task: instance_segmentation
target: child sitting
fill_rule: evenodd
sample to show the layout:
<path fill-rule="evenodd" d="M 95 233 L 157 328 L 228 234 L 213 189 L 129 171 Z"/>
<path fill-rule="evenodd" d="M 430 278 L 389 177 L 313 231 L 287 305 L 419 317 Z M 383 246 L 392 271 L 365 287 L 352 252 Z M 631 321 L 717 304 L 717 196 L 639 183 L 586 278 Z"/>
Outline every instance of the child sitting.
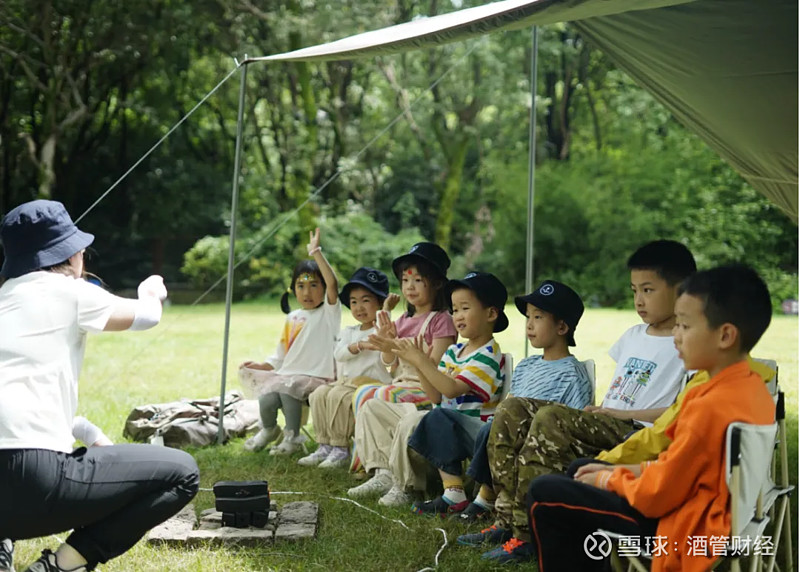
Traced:
<path fill-rule="evenodd" d="M 248 394 L 258 398 L 262 427 L 258 433 L 245 442 L 244 449 L 251 451 L 259 451 L 282 434 L 277 422 L 277 411 L 282 408 L 286 423 L 286 431 L 282 442 L 271 449 L 270 454 L 284 455 L 293 453 L 300 449 L 304 440 L 299 434 L 303 403 L 315 388 L 331 382 L 334 377 L 333 346 L 340 327 L 341 313 L 336 276 L 323 254 L 321 245 L 319 228 L 311 232 L 307 251 L 315 259 L 299 261 L 294 270 L 290 288 L 302 308 L 289 313 L 288 293 L 284 294 L 281 303 L 282 310 L 288 314 L 275 354 L 262 363 L 247 361 L 240 365 L 240 381 Z"/>
<path fill-rule="evenodd" d="M 362 267 L 355 271 L 350 280 L 342 289 L 339 297 L 342 303 L 350 309 L 353 316 L 360 324 L 342 328 L 334 352 L 337 368 L 337 382 L 320 386 L 310 394 L 309 401 L 318 449 L 309 455 L 298 460 L 298 464 L 308 466 L 318 465 L 322 468 L 346 467 L 350 462 L 349 446 L 354 430 L 355 421 L 352 410 L 352 397 L 358 386 L 368 383 L 388 383 L 392 380 L 385 366 L 380 363 L 379 352 L 369 349 L 366 341 L 369 335 L 375 332 L 375 316 L 389 295 L 388 277 L 383 273 L 372 268 Z"/>
<path fill-rule="evenodd" d="M 692 542 L 691 538 L 726 538 L 731 532 L 729 493 L 725 479 L 725 433 L 730 423 L 773 424 L 776 406 L 759 375 L 752 371 L 745 358 L 770 324 L 772 308 L 768 288 L 755 272 L 743 266 L 727 266 L 699 272 L 685 281 L 676 304 L 675 344 L 687 369 L 707 370 L 712 379 L 692 389 L 686 396 L 677 417 L 667 430 L 671 443 L 655 462 L 578 471 L 573 480 L 565 475 L 544 475 L 531 483 L 528 499 L 529 518 L 541 570 L 603 570 L 606 562 L 588 558 L 583 548 L 586 537 L 600 528 L 626 536 L 665 538 L 668 550 L 654 551 L 652 570 L 704 571 L 710 569 L 716 557 Z"/>
<path fill-rule="evenodd" d="M 422 337 L 432 363 L 438 364 L 444 352 L 457 338 L 452 318 L 448 311 L 448 301 L 445 289 L 447 282 L 446 272 L 451 262 L 445 251 L 435 243 L 422 242 L 414 245 L 409 252 L 393 260 L 392 269 L 401 286 L 401 291 L 407 302 L 407 311 L 393 323 L 387 311 L 378 312 L 377 334 L 370 337 L 371 346 L 381 350 L 383 363 L 391 368 L 393 379 L 390 385 L 370 384 L 359 386 L 353 398 L 353 409 L 356 421 L 355 436 L 355 453 L 351 467 L 355 471 L 361 464 L 358 449 L 360 441 L 367 437 L 360 412 L 368 404 L 370 409 L 380 409 L 380 415 L 390 426 L 388 430 L 393 431 L 396 423 L 402 415 L 404 404 L 411 404 L 418 409 L 430 409 L 431 401 L 421 386 L 416 369 L 391 351 L 395 339 Z M 385 494 L 392 486 L 391 475 L 377 471 L 373 478 L 350 491 L 357 496 L 375 493 Z M 381 455 L 376 459 L 364 459 L 367 471 L 383 465 L 386 459 Z M 388 450 L 391 442 L 390 438 L 374 450 Z"/>
<path fill-rule="evenodd" d="M 580 296 L 574 290 L 559 282 L 548 280 L 541 283 L 533 293 L 515 298 L 517 309 L 527 317 L 526 334 L 532 346 L 543 350 L 543 354 L 524 359 L 515 368 L 512 379 L 503 381 L 511 384 L 510 393 L 514 395 L 498 405 L 498 411 L 505 409 L 513 399 L 534 398 L 562 403 L 571 407 L 582 408 L 591 403 L 592 386 L 585 368 L 569 351 L 569 345 L 575 346 L 574 333 L 584 309 Z M 495 497 L 486 449 L 491 422 L 478 424 L 474 418 L 464 419 L 455 410 L 436 408 L 424 417 L 409 441 L 409 446 L 438 468 L 445 486 L 444 494 L 431 501 L 414 504 L 415 511 L 421 514 L 445 514 L 459 513 L 463 520 L 470 521 L 488 518 L 493 509 Z M 461 480 L 461 463 L 469 457 L 473 459 L 467 472 L 482 486 L 473 503 L 467 503 Z M 519 435 L 526 435 L 526 416 L 521 416 Z M 517 471 L 512 470 L 502 476 L 513 481 Z M 465 431 L 462 427 L 468 421 L 473 431 Z"/>
<path fill-rule="evenodd" d="M 507 329 L 508 321 L 503 309 L 507 299 L 506 289 L 498 279 L 490 274 L 470 273 L 464 279 L 450 281 L 446 288 L 450 294 L 454 326 L 465 342 L 450 345 L 437 368 L 421 348 L 421 344 L 408 339 L 396 341 L 393 352 L 417 369 L 422 387 L 432 402 L 439 404 L 440 408 L 457 412 L 456 420 L 462 430 L 474 436 L 488 417 L 493 414 L 498 401 L 502 382 L 502 353 L 492 333 Z M 376 468 L 388 471 L 392 476 L 393 488 L 388 495 L 391 501 L 382 499 L 381 505 L 405 505 L 413 499 L 408 489 L 421 490 L 425 488 L 424 473 L 410 462 L 407 446 L 408 436 L 427 413 L 408 406 L 397 423 L 397 428 L 391 436 L 391 445 L 388 456 L 383 452 L 387 464 Z M 378 451 L 373 451 L 374 441 L 366 439 L 364 443 L 365 453 L 375 459 Z M 379 426 L 380 418 L 370 419 L 370 408 L 363 411 L 372 427 Z M 454 491 L 457 483 L 444 481 L 449 490 Z M 438 435 L 428 435 L 431 445 Z M 452 504 L 459 504 L 464 498 L 452 500 Z M 442 502 L 451 504 L 446 497 Z"/>
<path fill-rule="evenodd" d="M 529 561 L 534 553 L 525 510 L 525 495 L 530 480 L 543 474 L 563 472 L 575 458 L 591 456 L 620 442 L 631 432 L 656 419 L 676 397 L 685 370 L 674 346 L 672 330 L 675 321 L 674 306 L 680 282 L 696 270 L 694 258 L 685 246 L 675 241 L 659 240 L 643 245 L 627 259 L 636 311 L 645 323 L 629 328 L 612 347 L 608 354 L 617 362 L 614 377 L 601 407 L 589 406 L 582 410 L 534 400 L 518 402 L 524 409 L 503 408 L 494 419 L 489 437 L 488 454 L 493 480 L 498 487 L 497 526 L 491 527 L 482 535 L 472 535 L 461 540 L 475 543 L 477 539 L 506 543 L 483 554 L 484 558 L 503 563 Z M 516 484 L 504 492 L 502 475 L 516 466 Z M 522 417 L 529 418 L 526 435 L 517 435 Z M 506 526 L 510 522 L 513 536 L 509 537 Z"/>

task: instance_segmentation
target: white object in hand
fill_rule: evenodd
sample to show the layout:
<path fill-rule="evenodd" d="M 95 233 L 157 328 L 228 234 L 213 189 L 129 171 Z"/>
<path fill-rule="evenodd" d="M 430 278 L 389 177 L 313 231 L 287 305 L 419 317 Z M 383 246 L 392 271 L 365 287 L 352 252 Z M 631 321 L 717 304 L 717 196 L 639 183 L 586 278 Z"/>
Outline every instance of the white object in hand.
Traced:
<path fill-rule="evenodd" d="M 167 298 L 167 290 L 164 284 L 162 276 L 157 275 L 152 275 L 141 282 L 137 289 L 138 297 L 141 299 L 147 297 L 155 297 L 162 301 Z"/>

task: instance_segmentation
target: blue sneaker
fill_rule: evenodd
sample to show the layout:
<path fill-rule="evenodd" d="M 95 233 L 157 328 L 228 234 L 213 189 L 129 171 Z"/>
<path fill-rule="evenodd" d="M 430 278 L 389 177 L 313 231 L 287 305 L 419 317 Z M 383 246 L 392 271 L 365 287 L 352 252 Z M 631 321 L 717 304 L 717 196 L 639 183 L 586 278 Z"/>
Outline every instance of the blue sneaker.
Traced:
<path fill-rule="evenodd" d="M 460 535 L 457 539 L 457 543 L 463 545 L 468 546 L 479 547 L 488 544 L 502 544 L 511 539 L 512 536 L 509 530 L 501 528 L 495 524 L 476 533 Z"/>
<path fill-rule="evenodd" d="M 513 537 L 501 546 L 482 554 L 482 559 L 490 560 L 500 564 L 521 563 L 528 562 L 534 559 L 535 555 L 534 547 L 532 542 L 525 542 Z"/>

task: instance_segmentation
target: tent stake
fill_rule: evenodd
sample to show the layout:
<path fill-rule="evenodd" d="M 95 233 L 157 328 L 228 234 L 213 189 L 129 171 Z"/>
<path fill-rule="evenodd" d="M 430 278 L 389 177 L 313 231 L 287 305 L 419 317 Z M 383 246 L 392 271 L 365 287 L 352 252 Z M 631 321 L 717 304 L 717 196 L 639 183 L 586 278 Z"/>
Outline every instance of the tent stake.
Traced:
<path fill-rule="evenodd" d="M 229 340 L 231 305 L 232 299 L 236 228 L 239 192 L 239 179 L 243 125 L 243 116 L 247 70 L 247 55 L 241 67 L 241 78 L 239 96 L 237 126 L 233 175 L 228 264 L 226 290 L 226 299 L 224 333 L 219 410 L 219 417 L 217 443 L 222 445 L 225 437 L 224 430 L 224 419 L 227 365 Z"/>

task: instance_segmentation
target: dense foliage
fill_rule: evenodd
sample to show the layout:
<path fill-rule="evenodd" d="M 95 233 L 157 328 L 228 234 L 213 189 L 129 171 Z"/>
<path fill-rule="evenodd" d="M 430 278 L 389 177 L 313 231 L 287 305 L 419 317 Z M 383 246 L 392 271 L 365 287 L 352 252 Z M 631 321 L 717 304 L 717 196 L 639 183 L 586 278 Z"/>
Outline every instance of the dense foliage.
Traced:
<path fill-rule="evenodd" d="M 454 275 L 473 267 L 496 272 L 515 294 L 524 290 L 528 148 L 530 33 L 520 30 L 426 51 L 348 62 L 249 65 L 245 115 L 236 296 L 250 296 L 283 291 L 310 227 L 321 223 L 328 255 L 344 279 L 361 263 L 389 269 L 388 261 L 421 237 L 442 242 L 452 254 Z M 320 2 L 301 0 L 256 3 L 251 0 L 165 0 L 82 2 L 74 0 L 7 0 L 0 9 L 0 113 L 0 212 L 38 196 L 59 199 L 78 217 L 235 67 L 233 57 L 277 53 L 472 3 L 400 0 Z M 658 237 L 681 239 L 696 253 L 700 266 L 737 260 L 753 263 L 768 280 L 776 300 L 797 296 L 797 227 L 572 29 L 560 24 L 540 31 L 536 158 L 535 279 L 554 278 L 570 282 L 593 305 L 629 304 L 624 258 L 640 243 Z M 80 223 L 98 236 L 92 267 L 116 288 L 130 285 L 145 272 L 162 272 L 170 283 L 187 282 L 205 289 L 225 274 L 239 76 L 237 72 Z"/>

